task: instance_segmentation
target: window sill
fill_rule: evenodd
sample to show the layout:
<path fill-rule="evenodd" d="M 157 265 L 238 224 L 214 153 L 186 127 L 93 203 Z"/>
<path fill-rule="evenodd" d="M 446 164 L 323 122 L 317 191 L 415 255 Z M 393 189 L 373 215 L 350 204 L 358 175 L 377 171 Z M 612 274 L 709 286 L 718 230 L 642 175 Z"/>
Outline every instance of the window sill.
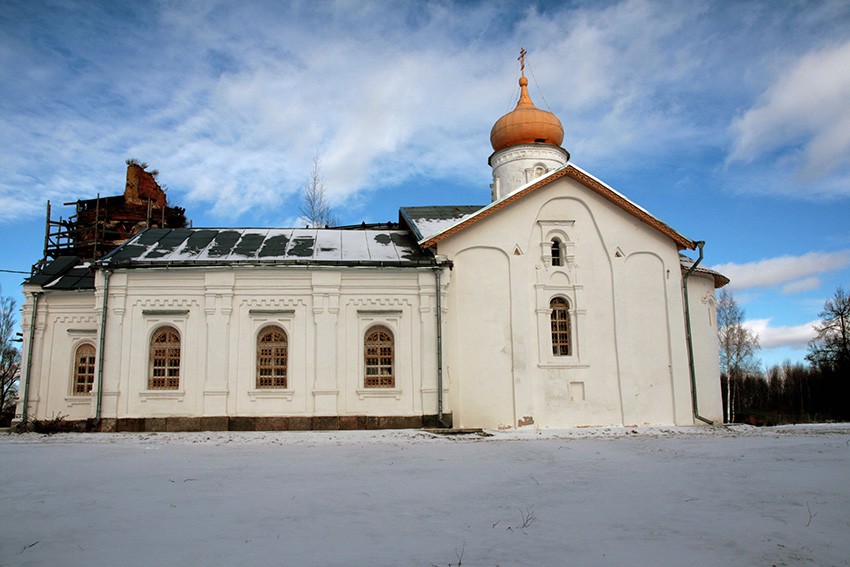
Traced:
<path fill-rule="evenodd" d="M 186 393 L 181 390 L 147 390 L 145 391 L 139 392 L 139 396 L 142 402 L 145 402 L 149 400 L 174 400 L 182 402 Z"/>
<path fill-rule="evenodd" d="M 91 394 L 82 394 L 78 395 L 74 395 L 66 397 L 65 398 L 66 403 L 71 406 L 78 405 L 90 405 L 92 401 Z"/>
<path fill-rule="evenodd" d="M 401 400 L 402 390 L 397 388 L 389 388 L 375 387 L 355 390 L 360 400 L 367 398 L 394 398 L 397 400 Z"/>
<path fill-rule="evenodd" d="M 581 369 L 588 368 L 591 366 L 588 364 L 584 364 L 573 361 L 559 361 L 551 360 L 544 363 L 539 363 L 538 366 L 540 368 L 564 368 Z"/>
<path fill-rule="evenodd" d="M 283 388 L 263 388 L 261 389 L 254 389 L 248 390 L 248 396 L 251 401 L 255 401 L 259 399 L 284 399 L 287 401 L 292 401 L 294 394 L 294 390 Z"/>

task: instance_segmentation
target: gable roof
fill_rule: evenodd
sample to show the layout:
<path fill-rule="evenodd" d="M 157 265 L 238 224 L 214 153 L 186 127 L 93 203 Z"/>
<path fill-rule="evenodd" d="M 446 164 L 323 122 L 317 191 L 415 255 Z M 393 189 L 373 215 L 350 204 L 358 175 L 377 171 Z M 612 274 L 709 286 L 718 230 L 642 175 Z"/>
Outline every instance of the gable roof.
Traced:
<path fill-rule="evenodd" d="M 471 215 L 484 207 L 484 205 L 473 205 L 469 206 L 430 206 L 402 207 L 399 211 L 400 216 L 411 229 L 418 241 L 429 238 L 439 233 Z"/>
<path fill-rule="evenodd" d="M 403 267 L 432 266 L 435 261 L 430 253 L 419 248 L 408 230 L 278 229 L 234 228 L 186 228 L 182 229 L 148 229 L 141 232 L 102 258 L 97 264 L 106 267 L 202 266 L 246 264 L 365 266 L 399 266 Z"/>
<path fill-rule="evenodd" d="M 423 236 L 419 241 L 420 246 L 427 248 L 435 246 L 438 242 L 463 230 L 529 194 L 549 185 L 555 181 L 564 177 L 573 179 L 660 232 L 675 242 L 678 249 L 695 249 L 695 243 L 630 200 L 600 180 L 576 166 L 570 163 L 526 185 L 519 188 L 473 213 L 459 219 L 451 225 L 443 227 L 440 231 L 430 236 Z"/>

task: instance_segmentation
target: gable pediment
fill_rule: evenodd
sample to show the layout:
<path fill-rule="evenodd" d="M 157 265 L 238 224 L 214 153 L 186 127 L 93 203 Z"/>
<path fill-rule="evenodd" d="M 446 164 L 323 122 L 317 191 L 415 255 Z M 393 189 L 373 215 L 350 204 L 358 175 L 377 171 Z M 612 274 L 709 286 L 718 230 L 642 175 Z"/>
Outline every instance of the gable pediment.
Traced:
<path fill-rule="evenodd" d="M 674 241 L 678 249 L 695 249 L 695 243 L 615 190 L 581 169 L 571 164 L 566 165 L 531 183 L 476 211 L 459 218 L 452 224 L 442 226 L 440 232 L 422 238 L 418 243 L 424 248 L 433 247 L 443 240 L 463 231 L 493 214 L 514 204 L 531 194 L 551 185 L 561 178 L 568 178 L 574 180 L 581 186 L 595 193 L 664 235 Z"/>

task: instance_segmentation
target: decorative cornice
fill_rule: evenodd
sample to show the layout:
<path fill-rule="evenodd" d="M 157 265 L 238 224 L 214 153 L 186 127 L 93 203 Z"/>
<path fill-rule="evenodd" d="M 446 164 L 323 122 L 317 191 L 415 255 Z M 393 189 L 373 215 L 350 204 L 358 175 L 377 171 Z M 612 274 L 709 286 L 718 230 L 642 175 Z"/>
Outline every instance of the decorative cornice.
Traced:
<path fill-rule="evenodd" d="M 268 309 L 290 309 L 301 306 L 306 308 L 306 303 L 301 297 L 289 297 L 285 298 L 243 298 L 240 302 L 240 306 L 248 306 L 249 308 Z"/>
<path fill-rule="evenodd" d="M 405 306 L 410 307 L 411 305 L 410 301 L 406 298 L 392 297 L 394 298 L 358 298 L 350 299 L 346 304 L 346 306 L 355 306 L 374 307 Z"/>
<path fill-rule="evenodd" d="M 145 299 L 138 299 L 133 304 L 134 307 L 153 308 L 163 308 L 168 309 L 198 307 L 199 303 L 194 299 L 187 298 L 173 299 L 165 299 L 159 298 L 155 299 L 147 298 Z"/>
<path fill-rule="evenodd" d="M 66 324 L 97 324 L 97 320 L 94 316 L 86 315 L 59 315 L 54 320 L 55 323 Z"/>
<path fill-rule="evenodd" d="M 493 153 L 489 159 L 489 163 L 493 169 L 508 162 L 524 159 L 533 160 L 552 160 L 557 162 L 562 166 L 566 164 L 569 156 L 568 152 L 559 146 L 534 144 L 521 144 L 499 150 Z"/>

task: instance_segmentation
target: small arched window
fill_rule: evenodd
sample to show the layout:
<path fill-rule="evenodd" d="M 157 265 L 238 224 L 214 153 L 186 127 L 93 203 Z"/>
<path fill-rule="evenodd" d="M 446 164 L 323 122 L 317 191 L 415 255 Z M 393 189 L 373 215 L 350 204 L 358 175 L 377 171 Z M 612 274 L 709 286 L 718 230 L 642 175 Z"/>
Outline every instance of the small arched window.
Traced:
<path fill-rule="evenodd" d="M 150 357 L 150 372 L 148 386 L 149 390 L 175 390 L 179 388 L 180 374 L 181 340 L 178 331 L 172 327 L 163 327 L 154 333 L 151 340 Z"/>
<path fill-rule="evenodd" d="M 391 388 L 395 386 L 394 375 L 394 338 L 391 330 L 384 326 L 377 326 L 369 329 L 366 334 L 364 344 L 365 365 L 364 382 L 364 387 L 382 387 Z"/>
<path fill-rule="evenodd" d="M 94 346 L 88 343 L 83 343 L 76 349 L 74 358 L 75 364 L 73 382 L 73 393 L 76 395 L 84 395 L 89 394 L 92 388 L 94 380 L 96 351 Z"/>
<path fill-rule="evenodd" d="M 566 299 L 561 297 L 555 297 L 550 302 L 550 311 L 552 352 L 554 356 L 569 356 L 571 353 L 571 325 L 570 320 L 569 305 Z"/>
<path fill-rule="evenodd" d="M 256 388 L 287 388 L 287 361 L 288 345 L 287 336 L 284 330 L 276 326 L 269 326 L 262 329 L 258 336 L 257 343 L 257 369 Z"/>
<path fill-rule="evenodd" d="M 553 238 L 551 242 L 551 262 L 552 266 L 563 266 L 562 244 L 559 238 Z"/>

